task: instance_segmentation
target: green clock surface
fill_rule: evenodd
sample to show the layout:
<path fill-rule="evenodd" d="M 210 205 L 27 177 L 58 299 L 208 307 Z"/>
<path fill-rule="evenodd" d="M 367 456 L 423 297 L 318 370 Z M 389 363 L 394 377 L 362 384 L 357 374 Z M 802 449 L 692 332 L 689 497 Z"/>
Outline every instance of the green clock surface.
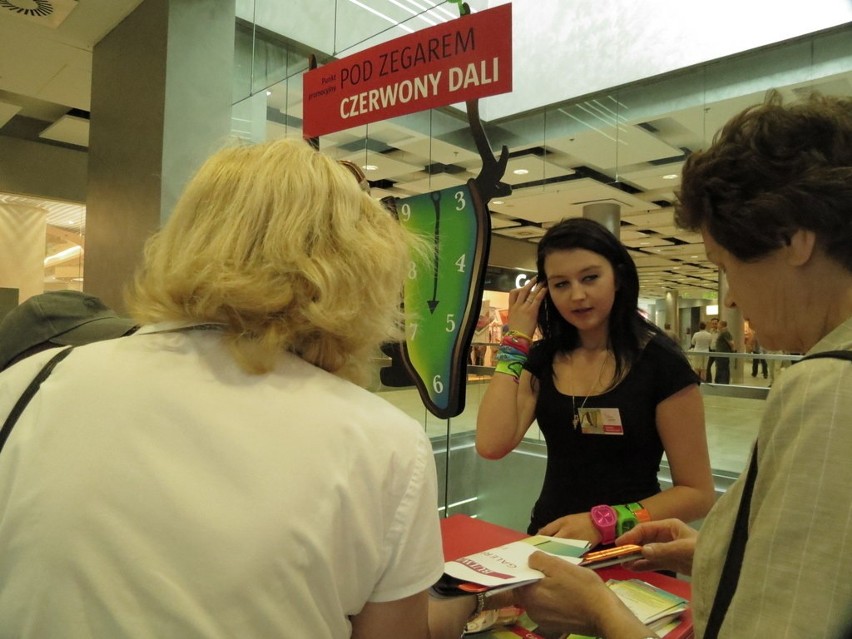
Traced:
<path fill-rule="evenodd" d="M 406 317 L 406 338 L 402 351 L 406 367 L 414 378 L 424 404 L 432 413 L 441 418 L 454 417 L 463 411 L 464 403 L 468 352 L 480 304 L 490 225 L 490 219 L 472 180 L 465 185 L 396 200 L 395 205 L 400 222 L 410 230 L 424 237 L 433 249 L 433 253 L 421 260 L 411 262 L 404 290 L 404 301 Z"/>

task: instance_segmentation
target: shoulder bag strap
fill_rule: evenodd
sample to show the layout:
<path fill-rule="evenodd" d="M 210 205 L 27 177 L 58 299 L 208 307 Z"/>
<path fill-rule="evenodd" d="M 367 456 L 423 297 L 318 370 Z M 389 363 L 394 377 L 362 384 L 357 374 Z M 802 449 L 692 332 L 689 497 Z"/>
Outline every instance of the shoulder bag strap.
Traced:
<path fill-rule="evenodd" d="M 735 522 L 731 540 L 705 631 L 704 639 L 716 639 L 721 626 L 736 590 L 748 536 L 748 521 L 752 494 L 757 471 L 757 444 L 755 444 Z"/>
<path fill-rule="evenodd" d="M 69 354 L 74 347 L 70 347 L 60 351 L 49 360 L 40 371 L 25 390 L 9 414 L 0 432 L 0 450 L 1 452 L 16 422 L 34 395 L 35 395 L 43 381 L 50 375 L 55 366 Z"/>
<path fill-rule="evenodd" d="M 793 363 L 795 364 L 807 360 L 819 358 L 830 358 L 843 359 L 852 361 L 852 351 L 848 350 L 836 350 L 832 351 L 824 351 L 808 355 Z"/>
<path fill-rule="evenodd" d="M 704 635 L 704 639 L 716 639 L 721 626 L 736 590 L 748 535 L 748 520 L 751 500 L 757 469 L 757 445 L 755 444 L 733 531 L 731 540 Z M 852 361 L 852 351 L 846 350 L 817 352 L 794 362 L 795 364 L 808 359 L 825 358 L 834 358 Z"/>

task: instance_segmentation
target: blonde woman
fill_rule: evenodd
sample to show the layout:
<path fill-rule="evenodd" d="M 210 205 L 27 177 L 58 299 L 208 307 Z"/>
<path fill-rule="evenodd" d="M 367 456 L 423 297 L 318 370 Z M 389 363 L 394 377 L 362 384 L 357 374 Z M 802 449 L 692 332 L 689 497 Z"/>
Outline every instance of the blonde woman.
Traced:
<path fill-rule="evenodd" d="M 429 610 L 427 589 L 443 573 L 432 446 L 417 423 L 350 381 L 363 379 L 368 358 L 383 341 L 398 337 L 400 289 L 413 242 L 385 209 L 365 193 L 345 168 L 299 141 L 227 148 L 210 158 L 190 183 L 165 227 L 151 239 L 128 301 L 133 314 L 144 326 L 132 337 L 80 347 L 59 364 L 23 413 L 1 456 L 0 475 L 0 626 L 9 637 L 324 637 L 456 637 L 477 603 L 471 596 Z M 1 420 L 50 354 L 32 356 L 0 375 Z"/>

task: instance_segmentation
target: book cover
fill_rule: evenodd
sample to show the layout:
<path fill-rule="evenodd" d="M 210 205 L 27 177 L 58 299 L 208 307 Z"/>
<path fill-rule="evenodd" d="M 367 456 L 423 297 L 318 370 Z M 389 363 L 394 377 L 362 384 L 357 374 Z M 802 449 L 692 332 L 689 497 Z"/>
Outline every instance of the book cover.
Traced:
<path fill-rule="evenodd" d="M 543 573 L 528 567 L 528 558 L 533 552 L 542 551 L 578 565 L 589 548 L 589 543 L 583 540 L 576 540 L 537 535 L 485 550 L 453 559 L 445 563 L 444 576 L 433 588 L 436 594 L 450 596 L 518 586 L 543 578 Z"/>

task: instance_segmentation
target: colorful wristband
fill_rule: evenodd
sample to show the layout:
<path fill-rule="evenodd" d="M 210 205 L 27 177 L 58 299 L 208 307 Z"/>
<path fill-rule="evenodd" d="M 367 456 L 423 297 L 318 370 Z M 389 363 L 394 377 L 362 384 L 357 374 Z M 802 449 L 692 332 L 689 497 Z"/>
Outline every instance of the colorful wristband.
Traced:
<path fill-rule="evenodd" d="M 617 516 L 617 535 L 620 536 L 635 527 L 639 522 L 635 514 L 625 505 L 616 505 L 612 507 L 615 511 Z"/>
<path fill-rule="evenodd" d="M 639 523 L 643 523 L 651 521 L 650 515 L 648 512 L 640 502 L 634 502 L 632 503 L 625 504 L 627 507 L 634 515 L 637 519 Z"/>
<path fill-rule="evenodd" d="M 504 337 L 499 347 L 499 350 L 509 352 L 524 354 L 524 357 L 528 356 L 530 347 L 529 343 L 521 340 L 514 340 L 508 337 Z"/>
<path fill-rule="evenodd" d="M 514 330 L 509 330 L 506 335 L 508 337 L 513 337 L 525 340 L 528 342 L 532 342 L 532 337 L 520 331 Z"/>
<path fill-rule="evenodd" d="M 518 382 L 523 368 L 523 361 L 499 361 L 495 367 L 495 373 L 500 373 L 508 375 L 514 378 L 515 381 Z"/>

